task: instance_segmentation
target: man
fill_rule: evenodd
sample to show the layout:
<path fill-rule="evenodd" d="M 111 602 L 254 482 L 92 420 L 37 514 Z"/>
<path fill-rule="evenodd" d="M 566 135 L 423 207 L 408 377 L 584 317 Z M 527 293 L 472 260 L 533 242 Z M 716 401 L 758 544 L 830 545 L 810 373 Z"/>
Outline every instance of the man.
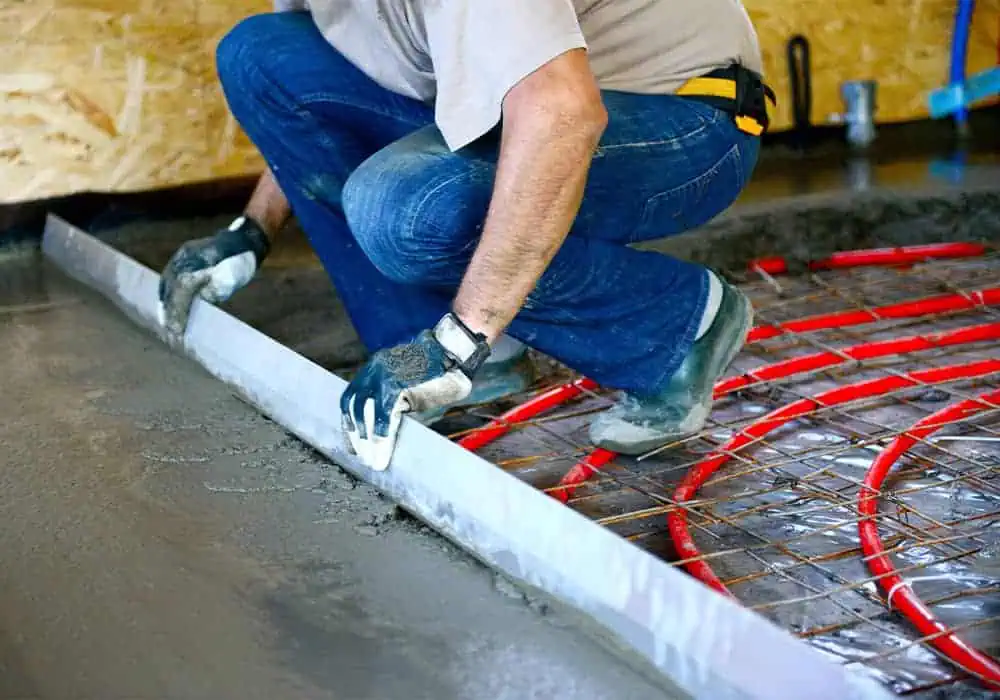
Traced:
<path fill-rule="evenodd" d="M 621 402 L 594 420 L 589 431 L 594 444 L 625 453 L 640 453 L 702 428 L 711 406 L 712 386 L 744 343 L 753 315 L 747 298 L 706 268 L 628 246 L 703 225 L 732 203 L 751 175 L 767 118 L 756 33 L 738 0 L 315 0 L 310 7 L 246 18 L 222 40 L 217 53 L 219 75 L 230 109 L 269 165 L 244 213 L 225 231 L 184 245 L 165 268 L 160 295 L 169 332 L 182 335 L 193 295 L 221 302 L 250 280 L 271 248 L 271 240 L 294 211 L 372 356 L 340 397 L 345 429 L 356 452 L 375 470 L 388 467 L 403 413 L 411 412 L 427 424 L 458 404 L 489 401 L 525 388 L 530 382 L 523 343 L 622 393 Z"/>

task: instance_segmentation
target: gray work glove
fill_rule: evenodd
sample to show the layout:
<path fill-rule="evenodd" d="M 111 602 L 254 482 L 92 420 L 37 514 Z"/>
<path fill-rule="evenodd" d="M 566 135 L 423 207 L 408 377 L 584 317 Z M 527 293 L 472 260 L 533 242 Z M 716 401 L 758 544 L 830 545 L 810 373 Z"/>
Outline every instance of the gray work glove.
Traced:
<path fill-rule="evenodd" d="M 211 236 L 186 242 L 173 255 L 162 272 L 159 286 L 160 320 L 167 332 L 169 341 L 176 343 L 184 336 L 193 299 L 199 296 L 213 304 L 225 301 L 251 281 L 269 251 L 270 246 L 267 236 L 257 223 L 242 215 L 228 227 Z"/>

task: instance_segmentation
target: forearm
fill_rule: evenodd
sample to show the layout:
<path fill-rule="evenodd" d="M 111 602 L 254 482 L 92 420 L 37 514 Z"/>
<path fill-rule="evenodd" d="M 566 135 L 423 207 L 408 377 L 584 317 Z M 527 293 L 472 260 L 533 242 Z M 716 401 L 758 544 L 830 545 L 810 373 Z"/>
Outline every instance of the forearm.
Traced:
<path fill-rule="evenodd" d="M 454 302 L 454 311 L 471 329 L 485 334 L 492 343 L 514 318 L 565 239 L 579 210 L 591 161 L 604 126 L 601 115 L 575 114 L 543 114 L 535 118 L 505 123 L 493 195 L 481 238 Z"/>
<path fill-rule="evenodd" d="M 291 215 L 290 206 L 285 196 L 269 168 L 261 176 L 244 211 L 245 214 L 261 226 L 269 239 L 273 242 L 278 234 L 287 222 Z"/>

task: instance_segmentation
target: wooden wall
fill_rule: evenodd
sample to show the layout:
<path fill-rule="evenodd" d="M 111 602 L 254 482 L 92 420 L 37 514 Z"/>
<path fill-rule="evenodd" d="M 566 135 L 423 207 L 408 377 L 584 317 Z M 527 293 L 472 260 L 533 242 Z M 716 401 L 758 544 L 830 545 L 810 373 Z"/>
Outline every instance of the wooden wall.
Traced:
<path fill-rule="evenodd" d="M 797 34 L 805 36 L 810 44 L 813 102 L 811 119 L 814 124 L 826 123 L 829 115 L 843 110 L 839 85 L 846 80 L 874 79 L 878 81 L 878 120 L 883 123 L 909 120 L 927 116 L 927 93 L 948 81 L 951 41 L 957 0 L 744 0 L 758 31 L 764 56 L 766 76 L 778 94 L 779 106 L 773 128 L 781 130 L 792 124 L 786 51 L 788 39 Z M 969 45 L 967 71 L 972 73 L 997 64 L 1000 0 L 978 0 Z"/>
<path fill-rule="evenodd" d="M 0 205 L 83 191 L 134 191 L 256 173 L 263 166 L 254 149 L 229 116 L 214 74 L 213 55 L 217 40 L 242 16 L 269 9 L 270 0 L 0 0 Z M 924 116 L 927 91 L 943 83 L 947 75 L 954 0 L 745 0 L 763 43 L 768 76 L 780 98 L 774 129 L 784 129 L 791 123 L 785 48 L 788 37 L 801 32 L 811 41 L 814 105 L 812 120 L 818 124 L 840 109 L 839 85 L 842 80 L 872 78 L 879 80 L 879 120 L 887 122 Z M 1000 0 L 979 0 L 970 47 L 970 72 L 996 64 Z"/>
<path fill-rule="evenodd" d="M 255 150 L 230 117 L 215 76 L 213 51 L 221 35 L 242 16 L 269 8 L 267 0 L 0 0 L 0 151 L 0 204 L 83 191 L 135 191 L 257 172 L 263 166 Z"/>

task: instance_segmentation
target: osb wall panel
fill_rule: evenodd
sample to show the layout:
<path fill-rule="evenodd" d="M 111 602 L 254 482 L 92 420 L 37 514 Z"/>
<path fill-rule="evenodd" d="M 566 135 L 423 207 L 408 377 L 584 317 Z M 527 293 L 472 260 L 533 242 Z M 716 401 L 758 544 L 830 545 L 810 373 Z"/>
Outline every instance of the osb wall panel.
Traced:
<path fill-rule="evenodd" d="M 263 166 L 258 154 L 230 117 L 215 76 L 214 48 L 222 34 L 243 16 L 270 8 L 269 0 L 0 0 L 0 205 L 84 191 L 136 191 L 258 172 Z"/>
<path fill-rule="evenodd" d="M 263 167 L 257 152 L 230 118 L 214 74 L 213 49 L 226 29 L 244 16 L 270 8 L 270 0 L 0 0 L 0 205 L 84 191 L 134 191 L 256 173 Z M 773 128 L 784 129 L 791 123 L 785 45 L 798 32 L 808 37 L 812 47 L 813 121 L 819 123 L 841 108 L 839 85 L 843 80 L 875 77 L 879 82 L 879 120 L 885 122 L 924 116 L 927 91 L 941 84 L 947 75 L 954 0 L 744 0 L 760 34 L 769 79 L 780 97 Z M 1000 0 L 979 0 L 970 45 L 970 72 L 995 64 Z"/>
<path fill-rule="evenodd" d="M 830 115 L 844 111 L 839 89 L 842 81 L 871 79 L 878 80 L 878 121 L 885 123 L 927 116 L 927 93 L 946 82 L 949 74 L 951 41 L 957 0 L 743 0 L 756 26 L 761 43 L 767 78 L 778 94 L 779 104 L 773 123 L 774 130 L 786 129 L 793 123 L 786 47 L 789 39 L 799 33 L 809 41 L 813 100 L 811 120 L 814 124 L 826 123 Z M 997 64 L 1000 0 L 978 0 L 969 42 L 967 70 L 972 73 Z"/>

